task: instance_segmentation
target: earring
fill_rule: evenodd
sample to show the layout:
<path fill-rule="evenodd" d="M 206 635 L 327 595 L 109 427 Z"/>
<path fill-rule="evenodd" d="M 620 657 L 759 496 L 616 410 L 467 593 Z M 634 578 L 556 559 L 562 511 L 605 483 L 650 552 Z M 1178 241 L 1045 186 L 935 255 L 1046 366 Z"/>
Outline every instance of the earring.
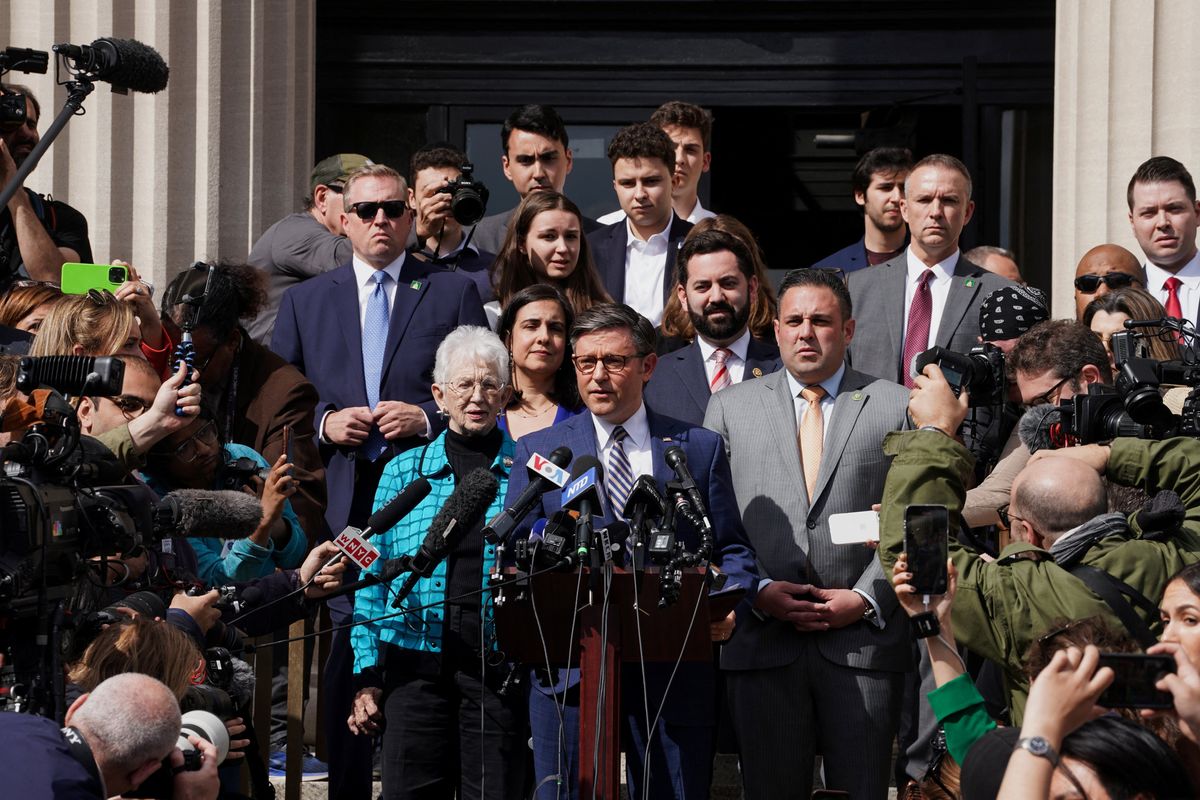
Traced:
<path fill-rule="evenodd" d="M 446 409 L 440 406 L 439 405 L 437 412 L 438 416 L 442 419 L 448 418 L 448 413 Z"/>

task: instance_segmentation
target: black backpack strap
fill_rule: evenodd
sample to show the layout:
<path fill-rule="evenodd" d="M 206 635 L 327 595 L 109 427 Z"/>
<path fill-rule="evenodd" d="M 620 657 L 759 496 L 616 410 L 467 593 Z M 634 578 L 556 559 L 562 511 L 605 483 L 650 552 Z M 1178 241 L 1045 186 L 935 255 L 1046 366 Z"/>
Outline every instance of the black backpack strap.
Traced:
<path fill-rule="evenodd" d="M 1067 571 L 1078 578 L 1106 603 L 1121 621 L 1129 633 L 1145 650 L 1158 641 L 1142 617 L 1138 615 L 1130 604 L 1131 601 L 1152 617 L 1158 613 L 1158 608 L 1137 590 L 1123 581 L 1100 569 L 1088 565 L 1076 564 Z"/>

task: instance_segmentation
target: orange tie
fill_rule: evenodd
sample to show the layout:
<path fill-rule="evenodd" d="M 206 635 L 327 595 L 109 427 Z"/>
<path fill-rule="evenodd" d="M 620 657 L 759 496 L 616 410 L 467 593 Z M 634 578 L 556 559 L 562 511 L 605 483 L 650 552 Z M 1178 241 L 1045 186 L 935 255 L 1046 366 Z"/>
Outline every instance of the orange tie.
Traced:
<path fill-rule="evenodd" d="M 808 497 L 811 502 L 817 481 L 823 449 L 824 423 L 820 402 L 827 392 L 819 385 L 802 388 L 801 397 L 808 403 L 808 407 L 800 422 L 799 429 L 799 443 L 802 465 Z"/>

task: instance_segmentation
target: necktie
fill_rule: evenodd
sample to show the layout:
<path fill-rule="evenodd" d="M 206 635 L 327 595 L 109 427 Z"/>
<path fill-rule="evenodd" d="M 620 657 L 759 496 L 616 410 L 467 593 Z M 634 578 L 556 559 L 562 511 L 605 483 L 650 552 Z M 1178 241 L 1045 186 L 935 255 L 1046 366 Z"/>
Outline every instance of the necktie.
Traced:
<path fill-rule="evenodd" d="M 710 392 L 714 393 L 732 384 L 727 364 L 727 360 L 733 353 L 727 348 L 717 348 L 709 358 L 714 362 L 716 368 L 710 383 Z"/>
<path fill-rule="evenodd" d="M 1178 291 L 1183 282 L 1176 277 L 1172 276 L 1164 282 L 1164 288 L 1168 293 L 1167 301 L 1165 305 L 1165 309 L 1167 316 L 1183 320 L 1183 315 Z M 1180 343 L 1184 342 L 1183 334 L 1177 334 L 1177 338 Z"/>
<path fill-rule="evenodd" d="M 926 269 L 921 275 L 910 307 L 907 328 L 904 338 L 901 368 L 904 384 L 908 389 L 913 387 L 912 370 L 913 359 L 920 353 L 928 349 L 930 328 L 932 313 L 932 296 L 928 285 L 934 276 L 933 270 Z"/>
<path fill-rule="evenodd" d="M 368 300 L 362 334 L 362 351 L 365 386 L 369 406 L 374 409 L 380 399 L 380 388 L 390 317 L 385 286 L 391 275 L 381 270 L 376 270 L 372 277 L 376 285 Z M 364 452 L 372 462 L 383 453 L 387 445 L 377 427 L 373 427 L 363 447 Z"/>
<path fill-rule="evenodd" d="M 802 466 L 808 496 L 811 502 L 816 485 L 823 450 L 824 422 L 820 403 L 826 392 L 821 386 L 815 385 L 802 389 L 801 396 L 808 404 L 807 411 L 803 414 L 799 427 L 799 442 Z"/>
<path fill-rule="evenodd" d="M 624 448 L 624 441 L 629 437 L 623 426 L 616 426 L 611 436 L 612 443 L 607 456 L 605 487 L 613 517 L 624 521 L 624 509 L 632 490 L 634 479 L 631 463 Z"/>

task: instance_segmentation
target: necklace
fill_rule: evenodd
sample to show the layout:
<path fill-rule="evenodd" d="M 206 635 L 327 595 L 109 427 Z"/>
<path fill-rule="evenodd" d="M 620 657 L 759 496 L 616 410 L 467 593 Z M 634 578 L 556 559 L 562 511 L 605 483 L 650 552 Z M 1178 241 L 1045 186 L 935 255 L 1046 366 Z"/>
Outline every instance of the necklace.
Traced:
<path fill-rule="evenodd" d="M 548 411 L 557 407 L 555 403 L 550 403 L 540 411 L 533 413 L 524 413 L 519 408 L 514 409 L 521 418 L 530 419 L 538 418 L 546 414 Z"/>

